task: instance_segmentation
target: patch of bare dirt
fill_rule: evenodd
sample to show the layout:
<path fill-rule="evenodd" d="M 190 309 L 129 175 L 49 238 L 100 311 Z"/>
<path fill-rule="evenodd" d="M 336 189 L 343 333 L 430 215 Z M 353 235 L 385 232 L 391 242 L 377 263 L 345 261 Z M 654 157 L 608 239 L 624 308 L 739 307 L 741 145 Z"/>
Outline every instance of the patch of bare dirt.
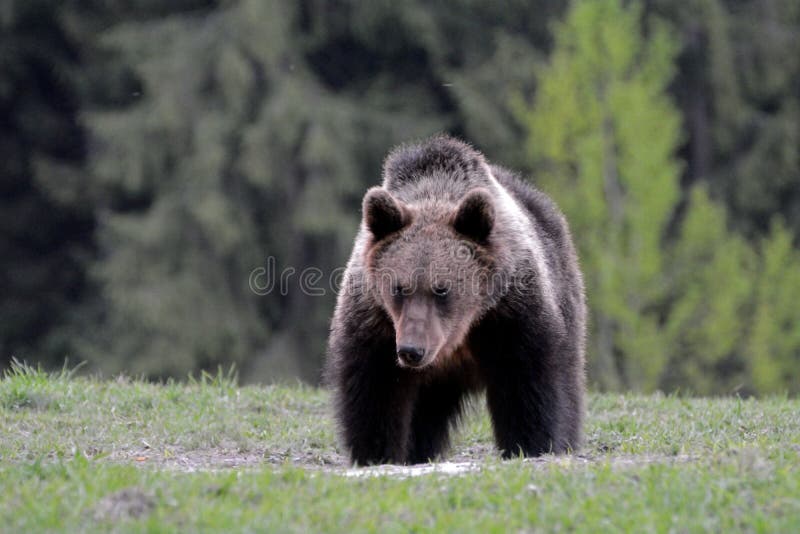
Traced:
<path fill-rule="evenodd" d="M 257 450 L 242 451 L 235 449 L 220 448 L 196 450 L 184 450 L 175 448 L 164 451 L 158 451 L 148 448 L 129 450 L 119 450 L 109 455 L 109 459 L 114 462 L 136 465 L 140 467 L 173 470 L 184 472 L 209 471 L 262 467 L 267 465 L 278 466 L 289 465 L 295 467 L 314 469 L 347 466 L 346 458 L 335 453 L 319 454 L 311 452 L 297 453 L 291 451 Z"/>

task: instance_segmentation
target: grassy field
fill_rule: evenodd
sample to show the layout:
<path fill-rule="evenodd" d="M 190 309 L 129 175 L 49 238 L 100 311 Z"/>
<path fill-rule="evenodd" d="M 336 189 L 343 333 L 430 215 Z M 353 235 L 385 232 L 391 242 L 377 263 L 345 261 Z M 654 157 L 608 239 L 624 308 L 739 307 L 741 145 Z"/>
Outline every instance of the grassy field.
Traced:
<path fill-rule="evenodd" d="M 439 472 L 417 476 L 397 470 L 350 470 L 336 444 L 325 391 L 300 386 L 238 387 L 230 376 L 205 377 L 187 384 L 172 383 L 157 385 L 124 379 L 105 381 L 42 373 L 19 366 L 0 381 L 0 532 L 80 531 L 273 531 L 277 532 L 354 531 L 405 532 L 409 531 L 490 532 L 551 531 L 714 532 L 800 532 L 800 400 L 777 397 L 758 400 L 681 398 L 677 396 L 591 395 L 585 448 L 573 456 L 500 462 L 492 448 L 490 426 L 480 400 L 458 434 L 449 460 L 474 469 L 454 476 Z"/>

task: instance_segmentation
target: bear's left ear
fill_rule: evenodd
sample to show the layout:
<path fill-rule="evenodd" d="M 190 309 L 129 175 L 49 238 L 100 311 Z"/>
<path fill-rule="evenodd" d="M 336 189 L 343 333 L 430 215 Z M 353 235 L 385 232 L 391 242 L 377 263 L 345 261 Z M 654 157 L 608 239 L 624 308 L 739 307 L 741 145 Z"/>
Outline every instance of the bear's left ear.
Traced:
<path fill-rule="evenodd" d="M 454 229 L 459 233 L 479 243 L 485 243 L 494 225 L 495 212 L 492 197 L 488 190 L 481 188 L 476 188 L 469 191 L 462 199 L 455 213 L 453 224 Z"/>

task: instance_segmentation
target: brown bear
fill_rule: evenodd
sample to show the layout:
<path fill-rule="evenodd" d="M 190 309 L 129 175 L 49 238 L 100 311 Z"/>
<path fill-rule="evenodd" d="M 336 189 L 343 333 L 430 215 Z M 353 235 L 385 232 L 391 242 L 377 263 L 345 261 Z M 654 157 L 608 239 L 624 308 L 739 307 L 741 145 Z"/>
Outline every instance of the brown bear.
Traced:
<path fill-rule="evenodd" d="M 449 428 L 457 422 L 467 395 L 485 390 L 497 446 L 504 457 L 564 452 L 579 447 L 584 407 L 585 295 L 577 257 L 565 219 L 548 197 L 504 168 L 488 164 L 483 155 L 464 142 L 441 135 L 418 144 L 397 148 L 385 159 L 382 186 L 369 189 L 363 201 L 363 220 L 346 270 L 332 323 L 325 374 L 332 391 L 342 441 L 354 464 L 418 463 L 436 459 L 447 449 Z"/>

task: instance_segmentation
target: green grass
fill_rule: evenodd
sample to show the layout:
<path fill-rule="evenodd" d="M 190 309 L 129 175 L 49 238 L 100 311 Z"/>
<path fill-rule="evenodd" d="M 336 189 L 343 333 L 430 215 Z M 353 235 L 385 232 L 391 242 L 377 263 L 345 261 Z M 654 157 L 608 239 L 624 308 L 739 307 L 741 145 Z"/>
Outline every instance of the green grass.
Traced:
<path fill-rule="evenodd" d="M 409 478 L 388 475 L 357 478 L 345 476 L 344 459 L 336 445 L 326 392 L 302 386 L 236 387 L 234 378 L 223 374 L 190 382 L 156 385 L 134 380 L 103 381 L 61 374 L 46 374 L 18 365 L 0 381 L 0 532 L 61 531 L 342 531 L 449 531 L 453 532 L 564 531 L 703 532 L 707 531 L 800 532 L 800 401 L 783 397 L 760 399 L 696 399 L 674 396 L 590 395 L 586 446 L 576 456 L 527 461 L 500 461 L 491 447 L 491 428 L 480 402 L 458 433 L 451 458 L 481 462 L 483 469 L 456 476 L 432 474 Z"/>

